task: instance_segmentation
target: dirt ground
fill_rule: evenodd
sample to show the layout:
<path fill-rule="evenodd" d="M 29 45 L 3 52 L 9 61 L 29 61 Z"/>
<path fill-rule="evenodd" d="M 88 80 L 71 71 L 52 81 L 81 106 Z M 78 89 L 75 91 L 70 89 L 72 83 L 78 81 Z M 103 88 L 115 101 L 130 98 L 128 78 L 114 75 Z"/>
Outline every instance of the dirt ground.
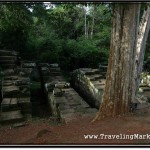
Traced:
<path fill-rule="evenodd" d="M 136 139 L 132 140 L 128 139 L 119 139 L 85 139 L 84 136 L 88 134 L 95 135 L 103 134 L 108 135 L 113 135 L 126 134 L 130 135 L 135 134 L 139 134 L 143 135 L 146 134 L 150 134 L 150 108 L 145 108 L 147 109 L 142 109 L 137 111 L 136 114 L 131 114 L 114 118 L 108 118 L 102 121 L 98 121 L 91 124 L 91 119 L 92 121 L 93 117 L 78 117 L 75 119 L 71 121 L 66 124 L 62 124 L 56 125 L 55 123 L 48 119 L 33 119 L 32 121 L 28 121 L 26 125 L 22 127 L 12 128 L 9 126 L 0 126 L 0 145 L 14 145 L 12 144 L 23 145 L 59 145 L 95 145 L 128 145 L 132 144 L 137 145 L 146 145 L 150 144 L 150 138 L 145 140 L 141 139 Z"/>

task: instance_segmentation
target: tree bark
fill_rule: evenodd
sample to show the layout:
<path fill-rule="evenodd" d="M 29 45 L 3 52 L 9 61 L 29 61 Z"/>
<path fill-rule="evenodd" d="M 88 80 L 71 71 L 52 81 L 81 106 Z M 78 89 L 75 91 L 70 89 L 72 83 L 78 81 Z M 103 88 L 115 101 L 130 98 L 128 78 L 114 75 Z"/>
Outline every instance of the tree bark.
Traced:
<path fill-rule="evenodd" d="M 85 38 L 87 38 L 87 30 L 86 19 L 87 21 L 86 13 L 86 9 L 84 7 L 85 11 L 85 17 L 84 15 L 85 24 Z"/>
<path fill-rule="evenodd" d="M 113 25 L 111 37 L 111 42 L 109 60 L 107 73 L 106 78 L 106 83 L 104 92 L 101 105 L 99 111 L 93 121 L 102 119 L 106 117 L 112 117 L 128 113 L 129 111 L 129 105 L 135 98 L 134 89 L 135 84 L 132 82 L 136 82 L 133 79 L 134 75 L 135 59 L 136 37 L 137 37 L 138 21 L 140 8 L 140 4 L 138 3 L 133 3 L 131 4 L 113 4 L 113 14 L 112 21 Z"/>
<path fill-rule="evenodd" d="M 147 37 L 148 39 L 148 35 L 150 28 L 150 8 L 149 5 L 146 11 L 144 11 L 144 12 L 139 26 L 137 39 L 136 50 L 136 54 L 135 69 L 134 74 L 135 72 L 135 82 L 136 86 L 135 84 L 136 89 L 135 90 L 135 95 L 138 91 L 141 78 L 140 77 L 140 76 L 142 72 L 144 58 L 146 43 Z"/>
<path fill-rule="evenodd" d="M 91 33 L 91 40 L 93 37 L 94 25 L 95 20 L 94 17 L 95 13 L 94 15 L 95 8 L 95 4 L 93 7 L 93 13 L 92 20 Z"/>
<path fill-rule="evenodd" d="M 87 27 L 87 40 L 89 37 L 89 22 L 88 20 Z"/>

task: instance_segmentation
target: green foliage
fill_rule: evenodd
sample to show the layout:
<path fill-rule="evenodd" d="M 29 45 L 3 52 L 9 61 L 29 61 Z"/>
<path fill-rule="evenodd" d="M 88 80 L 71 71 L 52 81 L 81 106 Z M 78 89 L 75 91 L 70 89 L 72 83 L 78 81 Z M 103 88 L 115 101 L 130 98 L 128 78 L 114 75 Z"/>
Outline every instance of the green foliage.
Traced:
<path fill-rule="evenodd" d="M 85 67 L 89 67 L 96 68 L 100 62 L 104 62 L 105 60 L 107 63 L 108 53 L 108 49 L 102 49 L 97 47 L 95 42 L 92 40 L 85 39 L 81 39 L 77 41 L 75 40 L 68 40 L 63 46 L 62 50 L 59 54 L 60 58 L 60 62 L 61 68 L 65 69 L 63 70 L 67 70 L 71 71 L 78 68 Z"/>
<path fill-rule="evenodd" d="M 37 3 L 32 2 L 30 3 L 5 3 L 0 6 L 0 13 L 2 14 L 0 20 L 0 34 L 2 35 L 0 38 L 0 48 L 7 49 L 12 49 L 20 52 L 21 57 L 25 60 L 31 60 L 36 61 L 37 59 L 42 62 L 56 63 L 60 63 L 62 69 L 67 70 L 72 70 L 81 67 L 97 67 L 100 62 L 107 61 L 108 57 L 110 40 L 111 20 L 110 8 L 108 4 L 94 3 L 69 3 L 60 2 L 62 3 L 53 4 L 53 7 L 46 8 L 46 5 L 41 2 Z M 89 37 L 85 38 L 85 12 L 86 12 L 86 23 L 88 31 L 87 32 L 88 36 Z M 85 10 L 85 6 L 89 9 L 87 12 Z M 93 34 L 91 34 L 93 28 Z"/>
<path fill-rule="evenodd" d="M 24 45 L 25 45 L 27 37 L 27 30 L 32 22 L 32 20 L 30 17 L 30 13 L 29 11 L 24 4 L 20 3 L 22 4 L 6 3 L 2 3 L 0 6 L 0 11 L 1 15 L 0 22 L 0 34 L 3 36 L 0 36 L 0 48 L 15 50 L 19 52 L 23 52 L 25 49 Z"/>

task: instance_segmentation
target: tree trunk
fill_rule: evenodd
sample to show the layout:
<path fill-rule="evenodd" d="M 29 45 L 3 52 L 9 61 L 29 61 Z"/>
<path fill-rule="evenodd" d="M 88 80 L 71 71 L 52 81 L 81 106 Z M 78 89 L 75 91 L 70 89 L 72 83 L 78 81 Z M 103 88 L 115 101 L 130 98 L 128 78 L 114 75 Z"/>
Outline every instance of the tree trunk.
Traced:
<path fill-rule="evenodd" d="M 94 12 L 93 12 L 93 17 L 92 17 L 92 27 L 91 27 L 91 40 L 93 38 L 93 31 L 94 31 Z M 94 11 L 94 10 L 93 10 Z"/>
<path fill-rule="evenodd" d="M 93 38 L 93 34 L 95 21 L 95 5 L 93 5 L 93 8 L 92 19 L 91 32 L 91 40 Z"/>
<path fill-rule="evenodd" d="M 86 13 L 86 8 L 85 11 L 85 19 L 84 17 L 85 23 L 85 38 L 87 38 L 87 31 L 86 20 L 87 20 Z"/>
<path fill-rule="evenodd" d="M 134 3 L 136 4 L 113 4 L 113 15 L 112 19 L 113 25 L 111 38 L 111 42 L 109 60 L 108 68 L 106 78 L 106 83 L 102 101 L 99 112 L 93 121 L 105 118 L 106 117 L 112 117 L 128 113 L 129 111 L 129 105 L 133 99 L 135 99 L 134 89 L 135 84 L 133 84 L 134 80 L 133 79 L 134 75 L 135 55 L 136 40 L 137 34 L 138 21 L 140 8 L 140 4 L 138 3 Z"/>
<path fill-rule="evenodd" d="M 144 57 L 145 52 L 146 42 L 148 35 L 150 27 L 150 7 L 148 7 L 146 11 L 144 11 L 141 21 L 139 26 L 137 39 L 136 50 L 136 56 L 135 69 L 134 74 L 135 72 L 135 81 L 136 87 L 135 92 L 136 90 L 135 95 L 138 91 L 140 82 L 141 79 L 140 76 L 142 72 Z"/>
<path fill-rule="evenodd" d="M 89 22 L 88 20 L 87 29 L 87 40 L 89 36 Z"/>

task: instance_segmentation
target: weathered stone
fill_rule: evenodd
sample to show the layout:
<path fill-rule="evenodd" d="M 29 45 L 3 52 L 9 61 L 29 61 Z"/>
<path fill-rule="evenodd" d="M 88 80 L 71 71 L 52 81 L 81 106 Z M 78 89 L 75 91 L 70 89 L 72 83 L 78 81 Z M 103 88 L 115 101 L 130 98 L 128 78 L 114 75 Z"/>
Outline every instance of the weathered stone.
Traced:
<path fill-rule="evenodd" d="M 47 63 L 39 63 L 38 66 L 43 67 L 48 67 L 51 66 Z"/>
<path fill-rule="evenodd" d="M 3 86 L 13 86 L 15 84 L 11 81 L 3 81 Z"/>
<path fill-rule="evenodd" d="M 61 110 L 70 109 L 70 106 L 65 104 L 59 104 L 59 109 Z"/>
<path fill-rule="evenodd" d="M 98 69 L 93 69 L 89 68 L 89 70 L 87 69 L 79 69 L 74 71 L 72 77 L 72 86 L 84 97 L 87 102 L 88 103 L 93 107 L 99 108 L 100 103 L 102 98 L 103 91 L 105 86 L 105 80 L 101 78 L 101 74 L 98 74 Z M 89 71 L 86 71 L 87 70 Z"/>
<path fill-rule="evenodd" d="M 64 97 L 54 97 L 54 101 L 55 99 L 56 104 L 63 104 L 61 103 L 66 104 L 68 103 L 68 100 Z"/>
<path fill-rule="evenodd" d="M 87 79 L 92 80 L 90 81 L 94 81 L 102 78 L 102 75 L 98 74 L 94 74 L 96 75 L 87 75 Z"/>
<path fill-rule="evenodd" d="M 30 97 L 26 97 L 28 98 L 18 98 L 18 105 L 24 108 L 27 107 L 27 108 L 32 106 L 31 105 Z"/>
<path fill-rule="evenodd" d="M 13 110 L 17 110 L 18 108 L 18 103 L 17 98 L 4 98 L 1 104 L 1 106 L 2 112 L 7 111 Z"/>
<path fill-rule="evenodd" d="M 82 104 L 78 101 L 76 101 L 73 99 L 69 101 L 68 100 L 68 105 L 72 106 L 75 105 L 80 105 Z"/>
<path fill-rule="evenodd" d="M 74 101 L 79 103 L 83 100 L 82 99 L 76 92 L 76 95 L 73 95 L 72 98 Z"/>
<path fill-rule="evenodd" d="M 90 108 L 86 109 L 85 113 L 97 113 L 99 111 L 95 108 Z"/>
<path fill-rule="evenodd" d="M 12 51 L 11 49 L 11 51 L 7 50 L 0 50 L 0 55 L 3 56 L 17 56 L 17 52 L 16 51 Z"/>
<path fill-rule="evenodd" d="M 56 89 L 57 88 L 61 88 L 61 89 L 65 88 L 69 88 L 70 87 L 70 83 L 64 82 L 59 82 L 55 84 Z"/>
<path fill-rule="evenodd" d="M 53 93 L 53 95 L 59 97 L 63 95 L 65 93 L 59 88 L 54 88 Z"/>
<path fill-rule="evenodd" d="M 5 112 L 1 113 L 0 118 L 0 124 L 8 123 L 11 124 L 9 123 L 19 122 L 24 120 L 23 115 L 22 115 L 20 110 L 16 110 L 18 111 L 13 111 Z"/>
<path fill-rule="evenodd" d="M 142 94 L 141 96 L 141 94 L 137 94 L 136 99 L 139 103 L 144 103 L 148 102 L 148 98 Z"/>
<path fill-rule="evenodd" d="M 146 91 L 150 91 L 150 88 L 148 87 L 141 87 L 140 86 L 139 91 L 144 92 Z"/>
<path fill-rule="evenodd" d="M 10 106 L 11 105 L 17 105 L 18 101 L 17 102 L 17 98 L 11 98 Z"/>
<path fill-rule="evenodd" d="M 63 115 L 64 114 L 74 113 L 76 111 L 73 109 L 64 109 L 66 110 L 61 110 L 61 114 Z"/>
<path fill-rule="evenodd" d="M 60 66 L 56 63 L 54 64 L 50 64 L 49 66 L 53 68 L 58 68 Z"/>
<path fill-rule="evenodd" d="M 93 75 L 99 73 L 99 70 L 97 69 L 93 69 L 86 71 L 81 69 L 81 73 L 85 74 L 86 75 Z"/>
<path fill-rule="evenodd" d="M 15 75 L 14 69 L 7 69 L 3 71 L 3 75 L 6 76 L 10 76 Z"/>
<path fill-rule="evenodd" d="M 66 93 L 74 92 L 74 89 L 72 88 L 66 88 L 68 89 L 63 89 L 65 92 Z"/>
<path fill-rule="evenodd" d="M 13 69 L 17 66 L 14 64 L 1 64 L 1 68 L 6 69 Z"/>
<path fill-rule="evenodd" d="M 82 102 L 80 102 L 82 106 L 82 107 L 87 108 L 91 107 L 83 100 L 80 101 Z"/>
<path fill-rule="evenodd" d="M 100 84 L 105 85 L 106 81 L 106 79 L 102 79 L 98 82 L 100 82 Z"/>
<path fill-rule="evenodd" d="M 30 82 L 27 80 L 17 80 L 13 83 L 18 86 L 25 85 L 29 85 Z"/>
<path fill-rule="evenodd" d="M 85 113 L 87 108 L 85 108 L 81 105 L 78 105 L 77 107 L 76 105 L 75 112 Z"/>
<path fill-rule="evenodd" d="M 36 67 L 36 64 L 33 62 L 29 62 L 31 63 L 22 63 L 22 67 L 25 68 L 32 68 Z"/>
<path fill-rule="evenodd" d="M 29 77 L 31 73 L 32 69 L 33 68 L 17 68 L 16 71 L 17 74 L 22 77 Z"/>
<path fill-rule="evenodd" d="M 24 127 L 26 124 L 23 122 L 19 123 L 16 123 L 12 125 L 13 128 Z"/>
<path fill-rule="evenodd" d="M 3 78 L 5 82 L 6 79 L 7 80 L 17 80 L 18 78 L 18 76 L 7 76 Z"/>
<path fill-rule="evenodd" d="M 11 100 L 11 98 L 4 98 L 2 101 L 1 105 L 9 105 Z"/>
<path fill-rule="evenodd" d="M 10 86 L 6 87 L 3 87 L 3 96 L 6 97 L 13 97 L 18 95 L 19 93 L 20 92 L 18 87 L 14 86 Z"/>
<path fill-rule="evenodd" d="M 49 82 L 51 83 L 46 83 L 45 86 L 47 92 L 52 92 L 55 86 L 55 84 L 58 82 Z"/>
<path fill-rule="evenodd" d="M 62 96 L 63 97 L 56 97 L 52 94 L 49 95 L 49 100 L 52 105 L 61 104 L 66 104 L 68 102 L 66 98 Z"/>

